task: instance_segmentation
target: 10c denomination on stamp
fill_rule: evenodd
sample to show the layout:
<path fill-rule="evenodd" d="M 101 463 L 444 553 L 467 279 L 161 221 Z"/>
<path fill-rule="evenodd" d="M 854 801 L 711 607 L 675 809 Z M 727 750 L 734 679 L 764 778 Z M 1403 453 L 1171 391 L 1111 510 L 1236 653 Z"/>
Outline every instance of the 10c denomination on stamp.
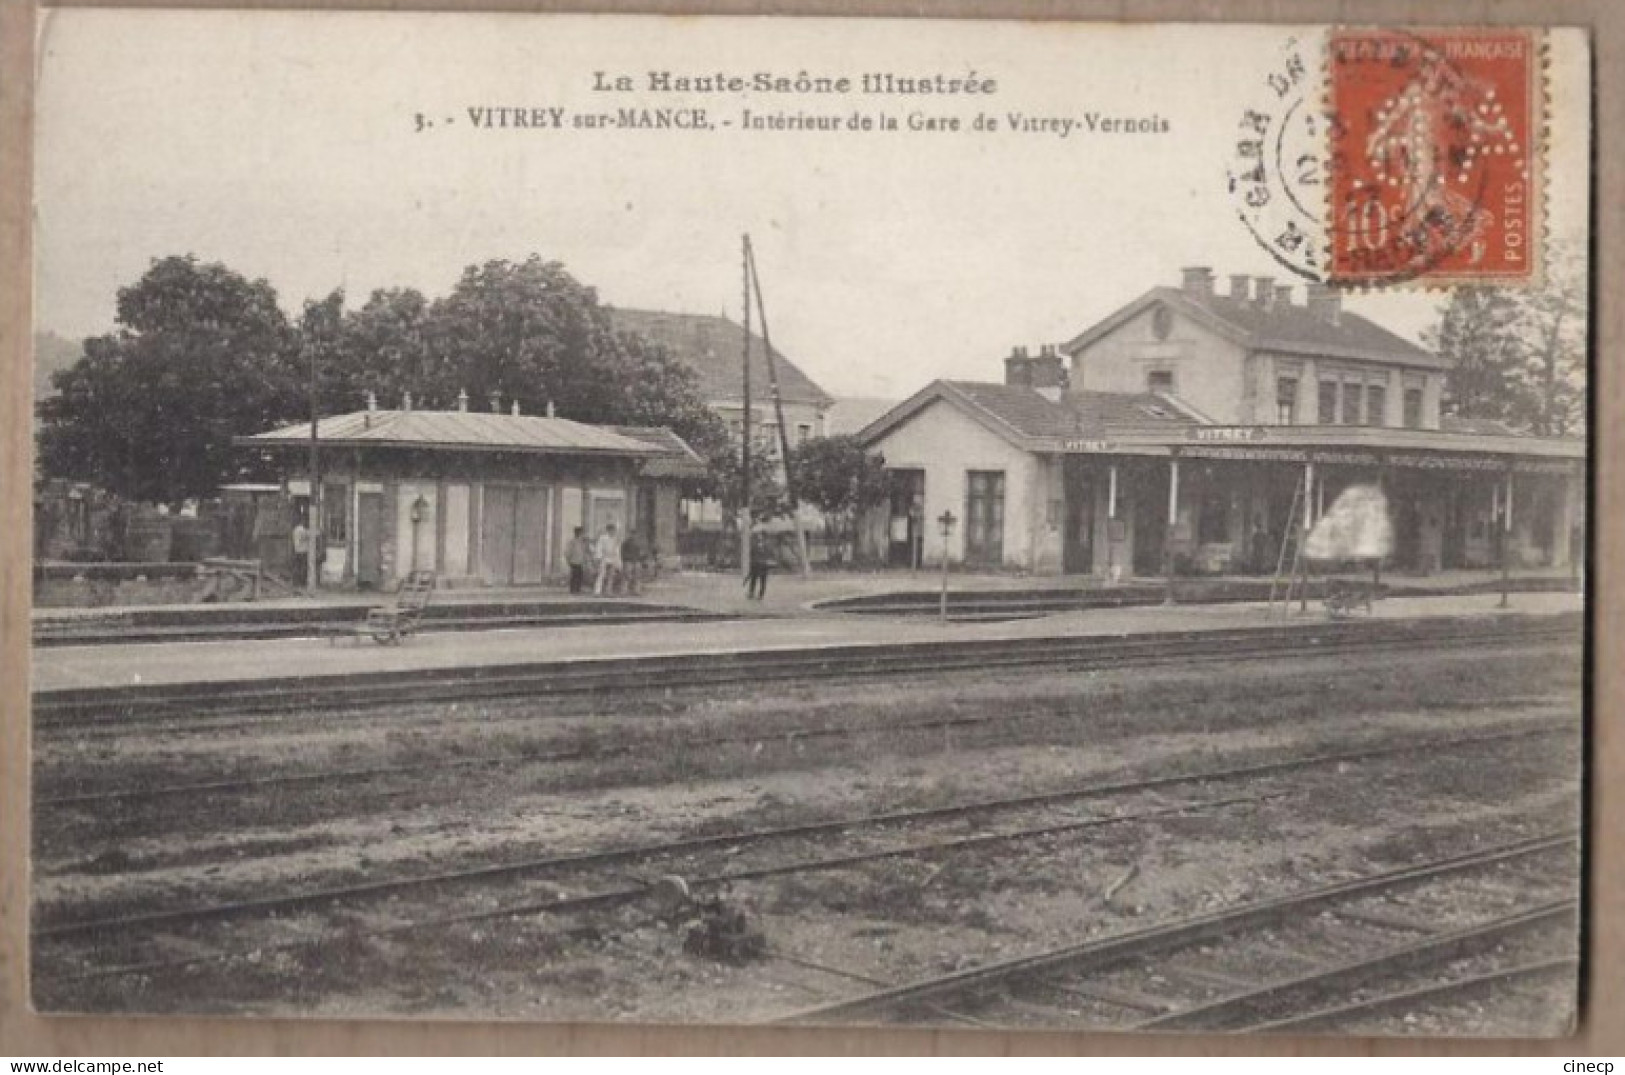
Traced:
<path fill-rule="evenodd" d="M 1328 51 L 1330 146 L 1327 274 L 1331 283 L 1348 285 L 1479 283 L 1516 284 L 1538 280 L 1541 213 L 1542 92 L 1541 41 L 1537 30 L 1480 28 L 1456 30 L 1338 29 L 1331 33 Z"/>

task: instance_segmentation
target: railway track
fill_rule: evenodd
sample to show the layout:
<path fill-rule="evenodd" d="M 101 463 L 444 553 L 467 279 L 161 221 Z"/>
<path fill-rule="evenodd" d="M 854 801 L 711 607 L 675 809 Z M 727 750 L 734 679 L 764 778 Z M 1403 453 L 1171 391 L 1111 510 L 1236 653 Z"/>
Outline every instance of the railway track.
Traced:
<path fill-rule="evenodd" d="M 1395 919 L 1365 909 L 1373 902 L 1447 883 L 1457 886 L 1487 874 L 1493 890 L 1496 868 L 1549 856 L 1574 857 L 1578 850 L 1578 830 L 1564 831 L 1276 896 L 864 993 L 781 1017 L 774 1022 L 921 1022 L 964 1018 L 983 1025 L 1065 1025 L 1080 1001 L 1122 1028 L 1221 1031 L 1325 1028 L 1356 1014 L 1485 986 L 1508 979 L 1556 974 L 1571 969 L 1578 902 L 1573 892 L 1528 902 L 1508 911 L 1481 913 L 1473 923 L 1449 930 Z M 1441 965 L 1465 957 L 1494 960 L 1496 949 L 1532 940 L 1567 950 L 1439 978 Z M 1340 933 L 1332 950 L 1361 952 L 1355 958 L 1305 956 L 1303 937 L 1315 930 Z M 1295 973 L 1276 975 L 1225 966 L 1222 947 L 1239 945 L 1243 962 L 1297 964 Z M 1407 974 L 1423 974 L 1427 984 L 1394 988 L 1390 982 Z M 1298 927 L 1297 947 L 1279 951 L 1283 931 Z M 1162 993 L 1145 990 L 1144 982 L 1161 983 Z M 1395 929 L 1415 935 L 1395 942 Z"/>
<path fill-rule="evenodd" d="M 268 920 L 307 914 L 355 913 L 361 908 L 471 885 L 487 897 L 496 884 L 564 880 L 575 891 L 592 887 L 591 894 L 561 898 L 555 887 L 502 906 L 471 913 L 473 918 L 593 909 L 643 898 L 648 887 L 640 882 L 602 887 L 603 874 L 641 867 L 656 876 L 689 867 L 700 853 L 721 854 L 730 862 L 742 849 L 792 845 L 810 839 L 821 852 L 830 837 L 849 841 L 951 820 L 993 817 L 1099 799 L 1259 779 L 1324 768 L 1342 771 L 1352 763 L 1500 743 L 1569 732 L 1568 728 L 1543 728 L 1463 736 L 1426 736 L 1399 743 L 1082 786 L 1036 794 L 682 839 L 628 847 L 487 864 L 417 876 L 377 880 L 280 895 L 96 917 L 52 916 L 48 908 L 36 908 L 33 932 L 36 967 L 77 966 L 80 978 L 169 965 L 138 957 L 110 969 L 102 965 L 102 948 L 141 951 L 140 938 L 184 938 L 184 947 L 196 946 L 196 927 L 251 919 Z M 1051 820 L 1011 830 L 864 848 L 851 853 L 772 863 L 753 870 L 733 869 L 690 879 L 694 886 L 717 884 L 1025 840 L 1106 825 L 1163 818 L 1195 810 L 1221 809 L 1284 794 L 1271 789 L 1265 793 L 1160 805 L 1127 814 Z M 408 921 L 397 928 L 409 929 L 470 919 L 470 915 Z"/>
<path fill-rule="evenodd" d="M 1103 668 L 1341 652 L 1579 641 L 1584 623 L 1580 613 L 1550 616 L 1510 615 L 1493 619 L 1440 618 L 1283 624 L 1247 628 L 1120 635 L 962 640 L 597 659 L 500 666 L 469 666 L 325 676 L 293 676 L 262 680 L 57 690 L 34 695 L 33 718 L 37 730 L 219 714 L 269 714 L 295 712 L 312 707 L 371 707 L 413 702 L 628 691 L 628 684 L 659 690 L 773 681 L 932 674 L 1023 667 Z"/>
<path fill-rule="evenodd" d="M 563 748 L 524 749 L 472 756 L 464 755 L 391 765 L 356 766 L 235 778 L 225 777 L 154 786 L 118 787 L 100 790 L 39 791 L 46 784 L 36 775 L 34 806 L 38 810 L 181 801 L 187 807 L 199 796 L 256 794 L 303 787 L 344 786 L 372 783 L 446 772 L 499 769 L 508 766 L 608 761 L 674 745 L 686 750 L 745 745 L 758 746 L 766 741 L 796 744 L 867 735 L 948 732 L 1058 720 L 1056 713 L 1042 711 L 959 716 L 878 724 L 826 725 L 771 729 L 751 728 L 738 733 L 682 737 L 679 743 L 665 743 L 645 735 L 618 737 L 614 742 L 596 741 Z M 1500 704 L 1528 706 L 1531 699 L 1514 699 Z M 75 782 L 81 790 L 88 782 L 81 778 Z"/>

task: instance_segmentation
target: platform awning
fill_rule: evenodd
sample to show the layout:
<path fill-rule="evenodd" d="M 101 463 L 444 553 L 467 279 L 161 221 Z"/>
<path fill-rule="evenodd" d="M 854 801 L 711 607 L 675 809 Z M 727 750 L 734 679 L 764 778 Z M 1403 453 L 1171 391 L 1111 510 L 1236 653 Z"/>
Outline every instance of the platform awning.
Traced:
<path fill-rule="evenodd" d="M 1423 469 L 1573 473 L 1585 465 L 1586 443 L 1574 439 L 1360 426 L 1193 426 L 1172 435 L 1166 430 L 1108 429 L 1093 438 L 1058 438 L 1050 451 L 1072 455 L 1145 455 L 1234 461 L 1307 462 L 1361 466 L 1390 466 Z"/>

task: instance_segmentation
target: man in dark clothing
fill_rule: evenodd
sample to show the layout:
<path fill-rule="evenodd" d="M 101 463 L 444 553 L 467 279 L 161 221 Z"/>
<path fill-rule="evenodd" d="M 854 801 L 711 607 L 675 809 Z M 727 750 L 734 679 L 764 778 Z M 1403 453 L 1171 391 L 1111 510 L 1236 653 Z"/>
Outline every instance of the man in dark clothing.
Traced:
<path fill-rule="evenodd" d="M 587 567 L 590 562 L 592 554 L 590 544 L 584 535 L 583 528 L 578 526 L 574 530 L 572 539 L 567 546 L 566 559 L 569 570 L 569 585 L 571 594 L 580 594 L 584 590 Z"/>
<path fill-rule="evenodd" d="M 757 530 L 752 536 L 750 566 L 746 583 L 747 599 L 762 600 L 765 596 L 771 564 L 771 550 L 765 534 Z"/>
<path fill-rule="evenodd" d="M 629 595 L 638 595 L 644 567 L 644 553 L 642 544 L 636 534 L 630 531 L 622 544 L 621 552 L 623 564 L 624 591 Z"/>

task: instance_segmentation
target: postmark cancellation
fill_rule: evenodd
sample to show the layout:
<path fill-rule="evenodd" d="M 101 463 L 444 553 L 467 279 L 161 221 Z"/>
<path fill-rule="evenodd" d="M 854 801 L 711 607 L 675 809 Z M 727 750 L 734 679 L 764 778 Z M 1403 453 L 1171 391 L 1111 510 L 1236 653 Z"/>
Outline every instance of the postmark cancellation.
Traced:
<path fill-rule="evenodd" d="M 1347 288 L 1437 287 L 1459 284 L 1536 286 L 1541 279 L 1544 226 L 1544 37 L 1538 29 L 1481 27 L 1468 29 L 1341 28 L 1289 39 L 1277 64 L 1258 81 L 1254 104 L 1242 113 L 1228 174 L 1229 191 L 1241 220 L 1261 248 L 1299 277 Z"/>

